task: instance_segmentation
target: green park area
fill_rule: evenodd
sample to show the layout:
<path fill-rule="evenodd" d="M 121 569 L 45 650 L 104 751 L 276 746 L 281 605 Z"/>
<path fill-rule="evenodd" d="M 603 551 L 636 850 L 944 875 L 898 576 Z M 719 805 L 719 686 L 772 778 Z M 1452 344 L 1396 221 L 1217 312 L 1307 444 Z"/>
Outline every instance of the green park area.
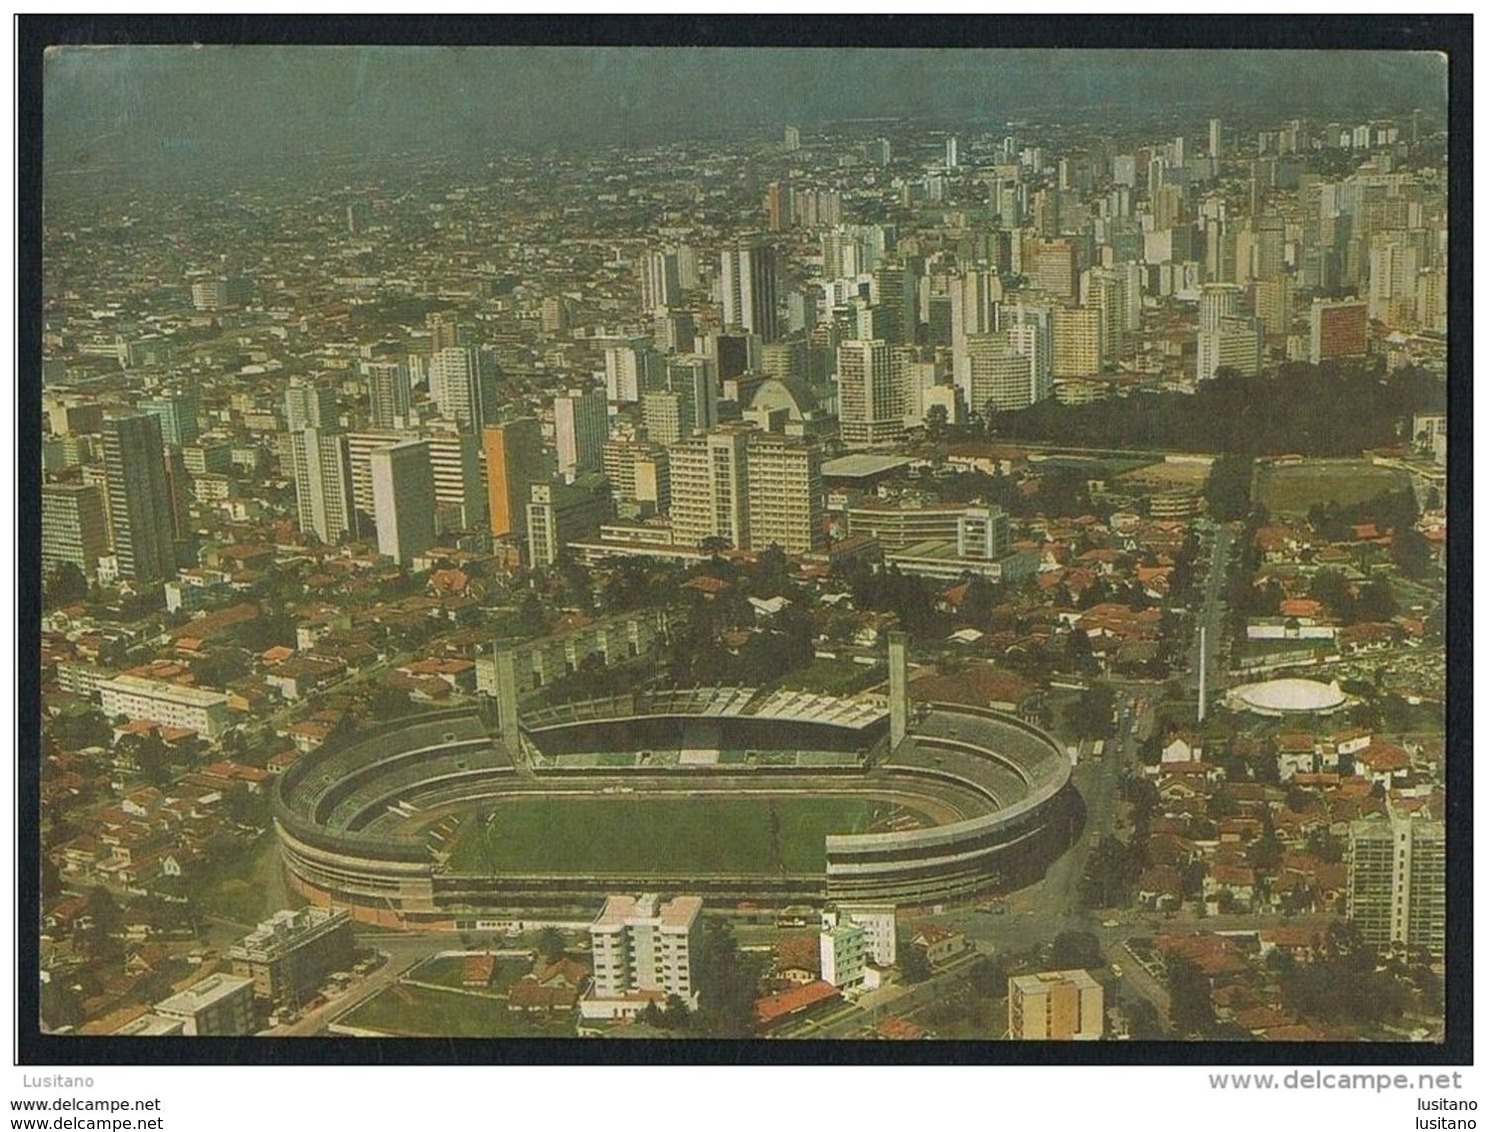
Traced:
<path fill-rule="evenodd" d="M 1377 466 L 1365 460 L 1310 460 L 1295 464 L 1264 466 L 1256 471 L 1255 497 L 1273 515 L 1305 515 L 1315 505 L 1332 502 L 1344 507 L 1369 501 L 1387 493 L 1409 490 L 1410 478 L 1403 470 Z"/>
<path fill-rule="evenodd" d="M 452 871 L 478 873 L 580 872 L 593 875 L 646 872 L 758 873 L 765 872 L 809 873 L 824 870 L 826 835 L 878 831 L 902 807 L 861 797 L 747 796 L 724 797 L 707 795 L 660 797 L 624 795 L 611 797 L 531 798 L 509 799 L 466 819 L 456 836 L 447 865 Z"/>
<path fill-rule="evenodd" d="M 394 1036 L 464 1038 L 513 1037 L 572 1037 L 574 1033 L 572 1016 L 565 1014 L 558 1017 L 532 1016 L 510 1011 L 504 999 L 394 983 L 337 1020 L 347 1026 Z"/>

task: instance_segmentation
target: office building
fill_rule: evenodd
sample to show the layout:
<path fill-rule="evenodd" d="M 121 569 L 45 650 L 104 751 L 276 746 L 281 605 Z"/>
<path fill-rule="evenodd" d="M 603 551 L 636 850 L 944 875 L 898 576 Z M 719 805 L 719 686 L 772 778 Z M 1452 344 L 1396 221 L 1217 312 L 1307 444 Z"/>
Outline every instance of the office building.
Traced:
<path fill-rule="evenodd" d="M 1014 977 L 1008 980 L 1008 1030 L 1011 1040 L 1099 1040 L 1104 1034 L 1104 988 L 1086 970 L 1051 971 Z"/>
<path fill-rule="evenodd" d="M 1314 300 L 1311 310 L 1310 337 L 1310 360 L 1315 363 L 1338 358 L 1360 357 L 1366 355 L 1368 350 L 1368 310 L 1366 302 L 1356 301 L 1333 302 L 1324 300 Z"/>
<path fill-rule="evenodd" d="M 1263 324 L 1256 318 L 1224 317 L 1211 329 L 1203 329 L 1198 332 L 1196 378 L 1199 382 L 1211 380 L 1224 368 L 1242 376 L 1256 376 L 1261 372 L 1265 335 Z"/>
<path fill-rule="evenodd" d="M 241 276 L 225 276 L 201 280 L 193 283 L 191 291 L 194 308 L 199 311 L 209 312 L 245 306 L 251 299 L 252 288 L 251 281 Z"/>
<path fill-rule="evenodd" d="M 41 489 L 41 567 L 44 577 L 64 562 L 74 564 L 89 580 L 96 577 L 99 558 L 108 553 L 108 532 L 102 492 L 96 485 L 44 484 Z"/>
<path fill-rule="evenodd" d="M 199 434 L 200 397 L 196 390 L 170 390 L 149 398 L 141 399 L 137 406 L 137 412 L 153 414 L 160 419 L 163 444 L 177 449 L 195 442 Z"/>
<path fill-rule="evenodd" d="M 292 466 L 300 531 L 314 536 L 324 544 L 335 544 L 357 532 L 348 440 L 344 433 L 307 428 L 289 434 Z"/>
<path fill-rule="evenodd" d="M 1101 364 L 1112 364 L 1118 361 L 1124 352 L 1132 298 L 1128 275 L 1123 271 L 1107 269 L 1095 269 L 1090 272 L 1087 293 L 1087 305 L 1098 312 L 1100 326 Z M 1139 293 L 1135 298 L 1139 326 Z"/>
<path fill-rule="evenodd" d="M 763 242 L 746 240 L 722 251 L 719 281 L 719 298 L 721 302 L 724 327 L 741 327 L 757 335 L 764 342 L 772 342 L 780 335 L 777 320 L 777 273 L 776 254 L 773 248 Z"/>
<path fill-rule="evenodd" d="M 433 546 L 436 540 L 436 504 L 433 469 L 427 440 L 406 440 L 372 450 L 369 457 L 373 497 L 373 510 L 377 531 L 379 553 L 391 558 L 399 565 L 409 566 L 415 556 Z"/>
<path fill-rule="evenodd" d="M 334 387 L 327 381 L 295 377 L 290 379 L 285 398 L 287 431 L 293 432 L 308 428 L 330 431 L 340 428 L 339 410 Z"/>
<path fill-rule="evenodd" d="M 660 314 L 679 301 L 682 293 L 680 278 L 678 256 L 674 249 L 646 253 L 640 263 L 638 270 L 642 310 L 648 314 Z"/>
<path fill-rule="evenodd" d="M 144 721 L 193 731 L 209 742 L 215 742 L 230 726 L 227 693 L 183 686 L 125 674 L 101 681 L 97 685 L 102 710 L 109 719 L 122 715 L 132 721 Z"/>
<path fill-rule="evenodd" d="M 1397 949 L 1426 950 L 1438 961 L 1445 951 L 1446 857 L 1445 827 L 1443 821 L 1418 818 L 1379 816 L 1349 823 L 1348 915 L 1366 943 L 1383 953 Z"/>
<path fill-rule="evenodd" d="M 104 463 L 108 494 L 108 515 L 112 530 L 112 543 L 120 577 L 146 584 L 173 577 L 176 571 L 172 506 L 159 418 L 151 413 L 105 419 L 103 435 Z"/>
<path fill-rule="evenodd" d="M 185 1036 L 207 1037 L 222 1036 L 245 1036 L 254 1033 L 254 986 L 252 978 L 219 973 L 201 980 L 182 991 L 155 1004 L 154 1011 L 157 1015 L 178 1021 Z"/>
<path fill-rule="evenodd" d="M 569 480 L 555 478 L 551 482 L 531 484 L 527 507 L 527 564 L 534 568 L 550 567 L 559 560 L 567 543 L 597 534 L 602 523 L 613 517 L 613 501 L 608 481 L 600 473 L 582 473 Z"/>
<path fill-rule="evenodd" d="M 438 406 L 441 416 L 465 429 L 477 432 L 496 417 L 496 380 L 494 363 L 481 350 L 468 346 L 446 347 L 430 355 L 429 380 L 430 397 Z"/>
<path fill-rule="evenodd" d="M 1282 275 L 1256 283 L 1254 289 L 1254 313 L 1261 323 L 1267 336 L 1280 338 L 1288 334 L 1291 328 L 1294 292 L 1291 277 Z"/>
<path fill-rule="evenodd" d="M 1199 320 L 1198 325 L 1200 332 L 1218 330 L 1221 320 L 1237 318 L 1240 314 L 1244 290 L 1240 285 L 1229 283 L 1211 283 L 1203 285 L 1199 298 Z"/>
<path fill-rule="evenodd" d="M 609 345 L 605 351 L 605 375 L 608 400 L 615 404 L 629 404 L 638 403 L 646 391 L 653 387 L 661 362 L 644 338 Z"/>
<path fill-rule="evenodd" d="M 1223 124 L 1221 118 L 1211 118 L 1209 122 L 1208 135 L 1208 154 L 1216 163 L 1223 158 Z"/>
<path fill-rule="evenodd" d="M 608 407 L 605 389 L 596 386 L 586 389 L 571 389 L 555 398 L 553 405 L 558 474 L 571 478 L 579 474 L 599 470 L 603 443 L 608 437 Z"/>
<path fill-rule="evenodd" d="M 692 959 L 700 938 L 702 898 L 681 895 L 663 903 L 656 894 L 636 896 L 610 895 L 589 929 L 593 960 L 593 989 L 580 1008 L 586 1017 L 611 1017 L 626 1013 L 638 1013 L 646 1001 L 659 1000 L 660 1005 L 673 994 L 694 1008 L 698 1005 L 692 977 Z M 638 1002 L 633 1011 L 623 1006 L 625 1000 Z"/>
<path fill-rule="evenodd" d="M 669 457 L 665 448 L 658 442 L 629 438 L 615 438 L 605 442 L 602 457 L 603 473 L 610 484 L 615 501 L 620 505 L 622 517 L 627 510 L 633 515 L 647 515 L 667 512 L 670 503 Z"/>
<path fill-rule="evenodd" d="M 861 448 L 896 443 L 905 436 L 905 399 L 903 386 L 895 367 L 893 351 L 887 342 L 880 339 L 870 341 L 854 340 L 841 343 L 837 350 L 838 415 L 842 442 L 847 448 Z"/>
<path fill-rule="evenodd" d="M 251 979 L 255 998 L 282 1007 L 299 1008 L 309 1001 L 329 974 L 351 967 L 355 957 L 350 911 L 310 907 L 296 911 L 284 910 L 275 913 L 227 951 L 235 976 Z"/>
<path fill-rule="evenodd" d="M 1078 377 L 1100 373 L 1103 351 L 1103 333 L 1104 320 L 1100 311 L 1092 307 L 1064 307 L 1053 312 L 1052 377 Z"/>
<path fill-rule="evenodd" d="M 480 463 L 480 439 L 473 433 L 452 427 L 431 427 L 414 431 L 383 430 L 354 432 L 347 435 L 352 487 L 359 530 L 365 530 L 365 521 L 374 521 L 375 508 L 371 455 L 373 451 L 402 441 L 419 440 L 427 443 L 434 480 L 435 506 L 441 529 L 468 529 L 489 522 L 485 494 L 482 489 Z"/>
<path fill-rule="evenodd" d="M 531 484 L 547 480 L 546 455 L 543 450 L 540 423 L 534 418 L 522 418 L 486 428 L 483 435 L 489 521 L 492 535 L 498 537 L 525 537 L 525 505 L 530 501 Z"/>
<path fill-rule="evenodd" d="M 786 152 L 797 152 L 801 147 L 800 132 L 798 128 L 794 126 L 786 126 L 784 130 L 784 148 Z"/>
<path fill-rule="evenodd" d="M 670 447 L 672 529 L 675 543 L 694 546 L 716 537 L 732 548 L 751 550 L 777 545 L 789 553 L 806 553 L 822 546 L 822 498 L 819 451 L 810 442 L 744 426 L 731 426 Z"/>
<path fill-rule="evenodd" d="M 370 403 L 372 428 L 399 429 L 409 427 L 411 405 L 411 382 L 408 366 L 402 362 L 365 362 L 361 362 L 361 372 L 367 384 Z"/>

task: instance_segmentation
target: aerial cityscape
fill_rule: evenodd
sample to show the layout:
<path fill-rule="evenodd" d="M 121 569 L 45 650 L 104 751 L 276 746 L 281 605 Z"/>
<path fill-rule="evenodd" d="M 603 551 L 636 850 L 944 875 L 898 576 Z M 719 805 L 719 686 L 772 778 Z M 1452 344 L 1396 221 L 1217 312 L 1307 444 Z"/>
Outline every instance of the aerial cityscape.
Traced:
<path fill-rule="evenodd" d="M 40 445 L 40 1026 L 45 1033 L 129 1037 L 1440 1042 L 1446 1037 L 1447 116 L 1443 57 L 1421 53 L 495 48 L 133 48 L 50 57 L 44 111 Z"/>

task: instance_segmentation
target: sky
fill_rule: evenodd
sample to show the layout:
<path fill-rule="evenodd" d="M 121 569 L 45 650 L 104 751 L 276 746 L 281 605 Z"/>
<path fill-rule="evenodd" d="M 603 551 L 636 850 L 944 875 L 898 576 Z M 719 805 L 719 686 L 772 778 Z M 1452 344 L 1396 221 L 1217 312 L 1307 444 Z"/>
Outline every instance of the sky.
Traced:
<path fill-rule="evenodd" d="M 1205 114 L 1263 104 L 1279 116 L 1339 116 L 1360 106 L 1444 108 L 1446 64 L 1440 55 L 1421 52 L 1341 52 L 726 48 L 131 46 L 57 49 L 47 57 L 42 85 L 46 163 L 71 166 L 124 156 L 174 162 L 200 158 L 275 161 L 311 147 L 356 148 L 373 155 L 426 146 L 514 146 L 680 138 L 701 133 L 870 116 L 1004 119 L 1031 112 L 1095 105 L 1123 111 L 1181 102 Z"/>

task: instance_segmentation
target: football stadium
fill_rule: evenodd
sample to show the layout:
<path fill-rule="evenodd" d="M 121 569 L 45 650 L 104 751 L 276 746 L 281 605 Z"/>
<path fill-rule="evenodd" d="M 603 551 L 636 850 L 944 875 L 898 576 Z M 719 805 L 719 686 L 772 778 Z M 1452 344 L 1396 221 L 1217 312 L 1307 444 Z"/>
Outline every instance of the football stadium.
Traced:
<path fill-rule="evenodd" d="M 626 695 L 506 714 L 504 725 L 476 707 L 433 713 L 370 729 L 314 750 L 279 777 L 274 821 L 293 886 L 314 903 L 349 908 L 359 920 L 393 927 L 468 929 L 495 926 L 525 913 L 587 908 L 607 892 L 665 888 L 697 893 L 713 904 L 767 909 L 849 898 L 924 906 L 1018 887 L 1034 880 L 1076 835 L 1082 811 L 1064 752 L 1051 737 L 1015 716 L 959 705 L 909 703 L 903 645 L 890 645 L 890 696 L 846 699 L 799 692 L 724 687 Z"/>

